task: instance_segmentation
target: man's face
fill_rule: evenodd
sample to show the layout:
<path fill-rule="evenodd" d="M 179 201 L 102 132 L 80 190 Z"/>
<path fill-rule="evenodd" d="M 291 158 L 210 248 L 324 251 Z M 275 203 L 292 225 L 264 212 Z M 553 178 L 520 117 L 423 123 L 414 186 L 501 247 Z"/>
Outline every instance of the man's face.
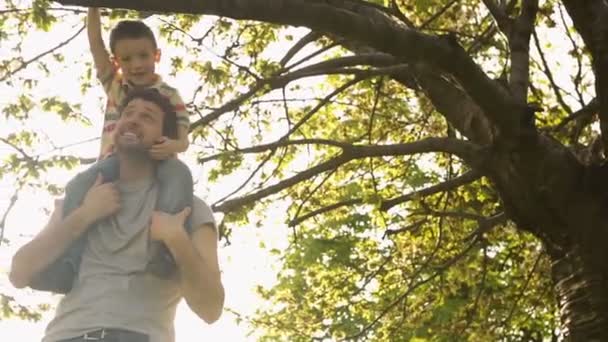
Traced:
<path fill-rule="evenodd" d="M 155 64 L 160 58 L 160 50 L 156 49 L 153 42 L 147 38 L 137 38 L 131 39 L 130 38 L 118 40 L 114 48 L 114 61 L 116 66 L 121 69 L 124 78 L 130 83 L 135 86 L 150 86 L 156 81 L 155 68 Z"/>
<path fill-rule="evenodd" d="M 148 151 L 151 146 L 162 137 L 164 113 L 160 107 L 154 103 L 140 98 L 136 98 L 129 102 L 122 112 L 117 124 L 114 138 L 116 146 L 119 152 L 124 152 L 134 154 L 148 155 Z"/>

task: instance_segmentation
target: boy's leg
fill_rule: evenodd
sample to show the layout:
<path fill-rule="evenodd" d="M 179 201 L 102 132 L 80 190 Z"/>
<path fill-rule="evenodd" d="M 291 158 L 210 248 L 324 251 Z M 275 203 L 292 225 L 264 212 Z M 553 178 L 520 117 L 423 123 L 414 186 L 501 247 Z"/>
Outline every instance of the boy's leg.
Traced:
<path fill-rule="evenodd" d="M 193 185 L 192 176 L 188 166 L 176 158 L 173 158 L 160 162 L 157 168 L 157 177 L 159 181 L 159 186 L 156 207 L 157 210 L 168 213 L 173 214 L 180 212 L 186 207 L 192 208 L 193 198 Z M 174 259 L 165 245 L 158 242 L 153 242 L 152 248 L 159 251 L 153 254 L 147 269 L 158 276 L 166 278 L 172 275 L 176 268 Z M 184 225 L 187 231 L 191 233 L 191 216 L 189 214 Z"/>
<path fill-rule="evenodd" d="M 37 276 L 32 282 L 31 287 L 38 290 L 49 291 L 59 293 L 65 293 L 69 292 L 72 286 L 75 274 L 77 273 L 86 240 L 86 233 L 77 240 L 72 243 L 64 253 Z M 118 160 L 114 155 L 100 161 L 95 164 L 88 169 L 78 174 L 71 180 L 68 183 L 65 190 L 65 197 L 63 205 L 63 217 L 65 217 L 81 205 L 87 192 L 93 185 L 99 173 L 103 176 L 104 182 L 113 181 L 118 178 Z"/>

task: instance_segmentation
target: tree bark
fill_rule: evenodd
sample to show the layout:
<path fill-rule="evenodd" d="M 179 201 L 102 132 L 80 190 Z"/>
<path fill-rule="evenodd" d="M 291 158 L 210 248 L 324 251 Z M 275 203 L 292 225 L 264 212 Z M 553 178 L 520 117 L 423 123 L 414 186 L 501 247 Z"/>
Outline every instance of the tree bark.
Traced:
<path fill-rule="evenodd" d="M 553 258 L 552 269 L 552 275 L 561 319 L 564 341 L 571 342 L 597 342 L 608 341 L 608 287 L 606 267 L 604 263 L 582 246 L 575 246 L 567 253 L 561 256 Z M 596 241 L 596 244 L 603 245 L 604 241 Z M 602 253 L 605 261 L 606 253 Z"/>

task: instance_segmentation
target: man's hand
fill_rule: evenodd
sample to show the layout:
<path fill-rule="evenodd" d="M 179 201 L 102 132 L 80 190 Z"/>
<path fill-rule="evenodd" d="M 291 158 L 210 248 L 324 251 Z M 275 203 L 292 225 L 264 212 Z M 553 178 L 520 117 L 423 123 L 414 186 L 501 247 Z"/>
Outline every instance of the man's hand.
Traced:
<path fill-rule="evenodd" d="M 82 210 L 89 219 L 93 222 L 111 215 L 117 212 L 120 208 L 120 195 L 114 183 L 108 183 L 102 184 L 103 178 L 101 174 L 98 174 L 96 181 L 86 194 L 81 207 Z"/>
<path fill-rule="evenodd" d="M 158 211 L 154 211 L 152 215 L 150 227 L 150 238 L 153 240 L 161 241 L 170 246 L 172 240 L 180 234 L 185 234 L 184 224 L 191 211 L 190 207 L 187 207 L 179 213 L 173 215 Z"/>
<path fill-rule="evenodd" d="M 180 152 L 180 145 L 179 141 L 168 138 L 163 136 L 159 141 L 150 148 L 149 152 L 151 157 L 156 160 L 164 160 L 169 158 L 175 154 Z"/>

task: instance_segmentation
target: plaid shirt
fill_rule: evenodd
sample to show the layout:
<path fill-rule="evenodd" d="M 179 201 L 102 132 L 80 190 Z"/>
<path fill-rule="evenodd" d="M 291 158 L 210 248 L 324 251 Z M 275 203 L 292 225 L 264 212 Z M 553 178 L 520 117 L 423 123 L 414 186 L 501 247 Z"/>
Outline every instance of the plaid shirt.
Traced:
<path fill-rule="evenodd" d="M 107 96 L 106 108 L 104 118 L 103 129 L 101 137 L 100 159 L 104 158 L 114 150 L 113 146 L 114 142 L 113 135 L 120 113 L 118 108 L 126 96 L 132 86 L 123 78 L 121 74 L 112 68 L 108 68 L 108 71 L 102 75 L 98 74 L 98 78 L 102 85 Z M 181 97 L 176 89 L 166 84 L 158 74 L 156 82 L 148 87 L 156 89 L 164 96 L 168 98 L 176 111 L 178 126 L 182 126 L 189 129 L 189 114 Z"/>

